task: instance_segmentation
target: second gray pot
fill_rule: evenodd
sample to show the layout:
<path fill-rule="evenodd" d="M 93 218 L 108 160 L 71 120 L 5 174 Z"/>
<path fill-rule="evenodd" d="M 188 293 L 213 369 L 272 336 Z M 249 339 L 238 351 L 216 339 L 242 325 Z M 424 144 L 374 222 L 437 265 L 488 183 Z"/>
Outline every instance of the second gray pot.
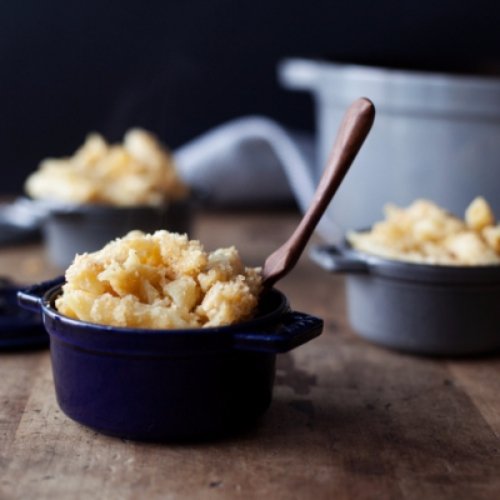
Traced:
<path fill-rule="evenodd" d="M 457 267 L 416 264 L 384 259 L 353 250 L 347 246 L 335 247 L 315 247 L 311 256 L 319 265 L 328 271 L 347 274 L 346 284 L 348 315 L 351 326 L 360 336 L 379 345 L 410 353 L 446 356 L 459 356 L 488 353 L 500 350 L 500 266 Z"/>
<path fill-rule="evenodd" d="M 173 232 L 184 233 L 189 233 L 191 226 L 192 204 L 191 200 L 172 202 L 168 205 L 158 206 L 116 207 L 97 205 L 53 206 L 49 208 L 43 221 L 42 225 L 48 256 L 52 263 L 61 268 L 66 268 L 73 260 L 77 253 L 97 251 L 110 241 L 118 237 L 122 237 L 132 230 L 139 230 L 150 233 L 160 229 L 166 229 Z"/>

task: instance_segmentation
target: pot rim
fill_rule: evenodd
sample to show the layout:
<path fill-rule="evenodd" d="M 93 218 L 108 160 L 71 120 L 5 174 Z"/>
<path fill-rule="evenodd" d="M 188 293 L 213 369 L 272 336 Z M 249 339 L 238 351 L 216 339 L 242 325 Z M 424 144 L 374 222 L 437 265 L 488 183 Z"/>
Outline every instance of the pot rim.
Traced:
<path fill-rule="evenodd" d="M 382 65 L 355 63 L 320 58 L 287 58 L 282 61 L 283 65 L 290 63 L 303 63 L 315 64 L 326 76 L 339 77 L 345 77 L 375 81 L 373 82 L 395 80 L 399 85 L 409 81 L 427 85 L 433 85 L 452 84 L 460 87 L 469 86 L 478 90 L 483 89 L 499 90 L 500 76 L 496 74 L 479 73 L 439 70 L 431 70 L 397 67 L 392 67 L 388 65 Z"/>
<path fill-rule="evenodd" d="M 158 336 L 181 336 L 198 334 L 203 336 L 214 335 L 218 335 L 226 333 L 231 334 L 237 331 L 255 330 L 260 327 L 271 324 L 290 309 L 288 300 L 284 294 L 275 288 L 265 293 L 275 295 L 276 305 L 269 311 L 265 311 L 255 317 L 236 324 L 213 327 L 160 329 L 124 327 L 94 323 L 72 318 L 61 313 L 55 308 L 54 303 L 56 298 L 61 292 L 62 284 L 59 284 L 46 291 L 40 302 L 42 313 L 67 325 L 79 328 L 85 328 L 89 333 L 102 335 L 102 333 L 123 335 Z"/>
<path fill-rule="evenodd" d="M 21 306 L 35 312 L 41 312 L 45 328 L 52 340 L 68 344 L 75 348 L 105 355 L 163 357 L 176 357 L 189 355 L 206 355 L 212 353 L 234 351 L 248 351 L 274 354 L 291 350 L 321 334 L 323 323 L 321 319 L 305 313 L 291 310 L 286 295 L 275 289 L 267 290 L 261 296 L 256 316 L 246 321 L 227 326 L 200 328 L 168 329 L 154 329 L 123 327 L 96 324 L 67 317 L 58 312 L 53 305 L 56 295 L 60 293 L 65 278 L 61 276 L 53 280 L 35 285 L 18 293 L 18 301 Z"/>
<path fill-rule="evenodd" d="M 471 118 L 475 120 L 497 121 L 500 111 L 500 78 L 496 76 L 483 76 L 399 69 L 304 58 L 289 58 L 281 61 L 278 68 L 281 84 L 289 89 L 314 91 L 319 97 L 321 103 L 341 107 L 361 95 L 368 94 L 380 112 L 425 117 L 458 118 L 462 119 Z"/>
<path fill-rule="evenodd" d="M 123 213 L 132 211 L 139 212 L 159 212 L 167 210 L 172 207 L 187 207 L 197 202 L 197 198 L 189 195 L 187 197 L 179 199 L 164 200 L 161 204 L 156 204 L 115 205 L 103 203 L 73 203 L 60 201 L 24 198 L 38 210 L 39 209 L 48 215 L 55 214 L 98 214 L 104 212 L 119 212 Z"/>
<path fill-rule="evenodd" d="M 314 247 L 311 253 L 311 258 L 322 267 L 333 272 L 343 272 L 353 274 L 362 274 L 386 278 L 440 285 L 452 284 L 469 285 L 500 285 L 500 264 L 464 266 L 419 263 L 387 258 L 354 249 L 345 238 L 339 245 L 322 245 Z"/>

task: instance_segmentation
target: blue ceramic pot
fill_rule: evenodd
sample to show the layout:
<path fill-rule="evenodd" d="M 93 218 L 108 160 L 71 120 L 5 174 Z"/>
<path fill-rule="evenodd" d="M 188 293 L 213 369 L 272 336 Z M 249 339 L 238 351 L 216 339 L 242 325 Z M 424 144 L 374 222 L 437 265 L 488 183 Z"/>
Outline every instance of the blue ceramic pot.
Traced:
<path fill-rule="evenodd" d="M 319 335 L 323 326 L 322 320 L 306 314 L 291 311 L 285 296 L 275 289 L 263 294 L 258 312 L 252 320 L 231 326 L 200 329 L 162 330 L 123 328 L 92 324 L 68 318 L 58 313 L 53 306 L 54 300 L 61 291 L 62 277 L 56 281 L 38 285 L 19 294 L 19 301 L 24 307 L 41 312 L 50 339 L 52 363 L 57 400 L 62 410 L 72 419 L 104 433 L 124 438 L 144 440 L 177 440 L 213 438 L 229 434 L 255 422 L 269 406 L 272 395 L 276 353 L 287 351 Z"/>

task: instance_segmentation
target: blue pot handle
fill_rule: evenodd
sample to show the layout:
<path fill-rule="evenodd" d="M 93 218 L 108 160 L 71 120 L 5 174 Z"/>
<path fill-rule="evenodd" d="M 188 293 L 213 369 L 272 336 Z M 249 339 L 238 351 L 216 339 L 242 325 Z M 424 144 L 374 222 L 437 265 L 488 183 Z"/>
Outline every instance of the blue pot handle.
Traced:
<path fill-rule="evenodd" d="M 17 297 L 19 305 L 28 310 L 35 312 L 40 312 L 41 304 L 44 294 L 53 287 L 63 284 L 65 280 L 64 276 L 58 276 L 57 278 L 33 285 L 30 287 L 17 293 Z"/>
<path fill-rule="evenodd" d="M 240 350 L 273 353 L 279 353 L 286 352 L 320 335 L 323 328 L 323 320 L 313 316 L 299 312 L 291 311 L 283 315 L 280 323 L 276 329 L 271 331 L 253 332 L 241 332 L 234 335 L 234 348 Z"/>
<path fill-rule="evenodd" d="M 314 246 L 310 253 L 310 258 L 322 268 L 328 271 L 338 273 L 369 273 L 369 264 L 354 255 L 344 252 L 341 248 L 334 246 Z"/>

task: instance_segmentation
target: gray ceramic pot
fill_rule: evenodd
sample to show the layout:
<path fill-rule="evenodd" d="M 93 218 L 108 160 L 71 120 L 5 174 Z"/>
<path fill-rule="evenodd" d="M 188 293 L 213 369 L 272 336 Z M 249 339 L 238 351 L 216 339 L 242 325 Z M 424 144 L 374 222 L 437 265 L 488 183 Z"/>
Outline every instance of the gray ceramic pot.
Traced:
<path fill-rule="evenodd" d="M 42 226 L 49 259 L 58 267 L 65 268 L 73 261 L 75 254 L 79 253 L 96 251 L 115 238 L 120 237 L 135 229 L 150 232 L 161 229 L 182 233 L 189 233 L 191 226 L 192 200 L 176 202 L 161 206 L 150 206 L 116 207 L 100 205 L 51 205 L 47 207 L 46 215 L 42 222 Z"/>
<path fill-rule="evenodd" d="M 500 349 L 500 266 L 486 266 L 464 267 L 417 264 L 385 259 L 353 250 L 346 244 L 342 246 L 319 246 L 314 248 L 311 254 L 313 260 L 328 271 L 347 274 L 347 293 L 348 315 L 351 326 L 361 337 L 383 346 L 412 353 L 447 356 L 481 354 Z"/>
<path fill-rule="evenodd" d="M 282 62 L 279 68 L 281 83 L 289 89 L 311 91 L 314 97 L 317 121 L 317 161 L 313 173 L 315 180 L 319 179 L 331 148 L 331 143 L 348 104 L 360 96 L 366 96 L 372 100 L 377 109 L 377 119 L 359 155 L 327 211 L 329 231 L 322 231 L 322 236 L 330 243 L 339 243 L 345 231 L 354 227 L 371 226 L 380 215 L 380 208 L 389 201 L 405 206 L 421 196 L 430 199 L 454 213 L 461 213 L 464 207 L 479 194 L 491 201 L 495 212 L 500 213 L 500 200 L 498 196 L 500 141 L 500 79 L 486 76 L 469 76 L 363 66 L 308 59 L 290 59 Z"/>

